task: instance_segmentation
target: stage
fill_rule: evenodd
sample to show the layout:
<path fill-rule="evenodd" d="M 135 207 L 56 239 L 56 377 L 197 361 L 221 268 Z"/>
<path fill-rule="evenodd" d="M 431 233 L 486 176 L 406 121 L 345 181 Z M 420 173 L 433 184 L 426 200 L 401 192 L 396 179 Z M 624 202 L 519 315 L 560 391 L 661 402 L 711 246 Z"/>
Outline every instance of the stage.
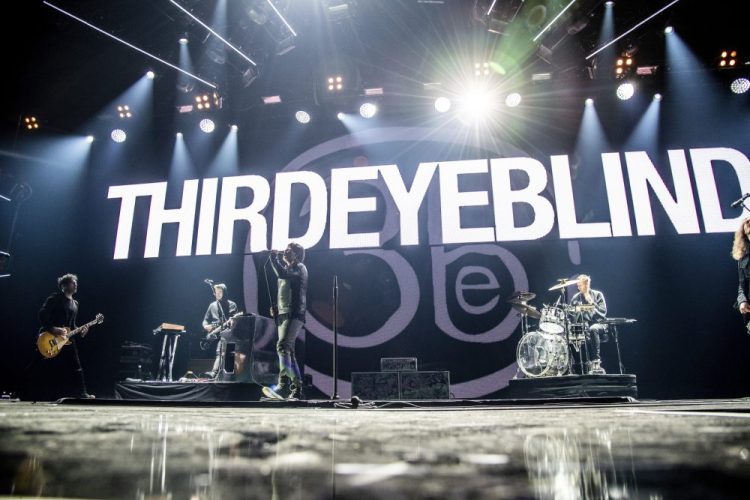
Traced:
<path fill-rule="evenodd" d="M 171 401 L 170 406 L 138 405 L 119 400 L 63 404 L 0 402 L 0 494 L 70 497 L 125 498 L 582 498 L 744 498 L 750 484 L 750 399 L 624 403 L 575 401 L 534 404 L 497 400 L 472 406 L 429 408 L 403 404 L 373 409 L 366 402 L 354 410 L 349 401 L 327 402 L 328 407 L 292 407 L 285 403 L 252 408 L 242 403 L 198 406 Z"/>

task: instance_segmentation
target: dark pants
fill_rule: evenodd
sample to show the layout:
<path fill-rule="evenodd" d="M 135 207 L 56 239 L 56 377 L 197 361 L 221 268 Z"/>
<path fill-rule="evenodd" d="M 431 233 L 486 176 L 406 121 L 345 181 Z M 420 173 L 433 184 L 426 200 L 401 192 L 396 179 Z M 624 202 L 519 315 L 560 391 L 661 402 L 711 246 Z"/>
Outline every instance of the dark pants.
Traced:
<path fill-rule="evenodd" d="M 277 351 L 279 359 L 279 384 L 284 376 L 291 379 L 292 383 L 299 385 L 301 378 L 301 373 L 295 355 L 295 345 L 296 339 L 304 324 L 301 320 L 282 316 L 278 329 L 279 338 L 277 344 Z"/>
<path fill-rule="evenodd" d="M 600 361 L 600 335 L 606 331 L 606 325 L 595 323 L 590 326 L 587 330 L 586 338 L 587 344 L 587 352 L 591 361 Z"/>
<path fill-rule="evenodd" d="M 83 371 L 80 361 L 76 343 L 72 340 L 72 345 L 65 346 L 56 357 L 49 359 L 43 359 L 39 353 L 35 353 L 36 358 L 29 367 L 30 372 L 21 397 L 26 400 L 54 400 L 64 397 L 80 397 L 87 393 Z"/>

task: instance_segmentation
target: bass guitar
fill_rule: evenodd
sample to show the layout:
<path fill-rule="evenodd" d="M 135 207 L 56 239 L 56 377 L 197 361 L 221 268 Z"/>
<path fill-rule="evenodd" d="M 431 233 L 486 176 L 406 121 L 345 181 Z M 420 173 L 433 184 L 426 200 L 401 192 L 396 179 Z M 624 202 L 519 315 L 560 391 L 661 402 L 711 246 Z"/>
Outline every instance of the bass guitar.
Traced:
<path fill-rule="evenodd" d="M 41 355 L 48 359 L 53 358 L 58 355 L 63 347 L 70 344 L 70 339 L 85 330 L 95 325 L 103 323 L 104 317 L 102 314 L 97 314 L 93 320 L 79 327 L 72 330 L 66 327 L 62 327 L 65 331 L 65 335 L 55 335 L 49 331 L 45 331 L 39 334 L 36 342 L 37 348 Z"/>

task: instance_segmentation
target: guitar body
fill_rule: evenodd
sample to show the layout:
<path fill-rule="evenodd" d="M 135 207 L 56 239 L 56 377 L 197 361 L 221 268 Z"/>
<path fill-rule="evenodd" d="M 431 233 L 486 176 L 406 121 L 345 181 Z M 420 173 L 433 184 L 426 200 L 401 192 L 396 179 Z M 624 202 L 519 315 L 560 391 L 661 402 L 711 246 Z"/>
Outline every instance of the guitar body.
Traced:
<path fill-rule="evenodd" d="M 37 339 L 37 348 L 42 356 L 48 359 L 52 358 L 58 355 L 63 347 L 71 343 L 67 336 L 69 329 L 65 327 L 66 335 L 64 336 L 58 336 L 46 331 L 40 334 Z"/>

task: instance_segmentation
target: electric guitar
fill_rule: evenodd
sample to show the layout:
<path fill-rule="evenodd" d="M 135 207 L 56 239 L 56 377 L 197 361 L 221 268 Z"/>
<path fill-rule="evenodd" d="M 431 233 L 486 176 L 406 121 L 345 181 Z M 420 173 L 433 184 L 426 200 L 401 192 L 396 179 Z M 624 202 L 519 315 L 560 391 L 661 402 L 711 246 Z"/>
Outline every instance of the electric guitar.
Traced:
<path fill-rule="evenodd" d="M 71 330 L 67 327 L 63 327 L 66 333 L 63 335 L 57 336 L 48 331 L 40 333 L 36 342 L 37 348 L 41 355 L 48 359 L 52 358 L 58 355 L 63 347 L 70 344 L 70 338 L 80 333 L 85 329 L 103 322 L 104 318 L 103 314 L 97 314 L 93 320 L 75 329 Z"/>
<path fill-rule="evenodd" d="M 208 340 L 215 340 L 219 338 L 220 332 L 227 328 L 227 327 L 232 320 L 244 314 L 242 311 L 238 311 L 227 319 L 227 320 L 223 322 L 218 324 L 208 332 L 207 331 L 206 338 Z"/>

